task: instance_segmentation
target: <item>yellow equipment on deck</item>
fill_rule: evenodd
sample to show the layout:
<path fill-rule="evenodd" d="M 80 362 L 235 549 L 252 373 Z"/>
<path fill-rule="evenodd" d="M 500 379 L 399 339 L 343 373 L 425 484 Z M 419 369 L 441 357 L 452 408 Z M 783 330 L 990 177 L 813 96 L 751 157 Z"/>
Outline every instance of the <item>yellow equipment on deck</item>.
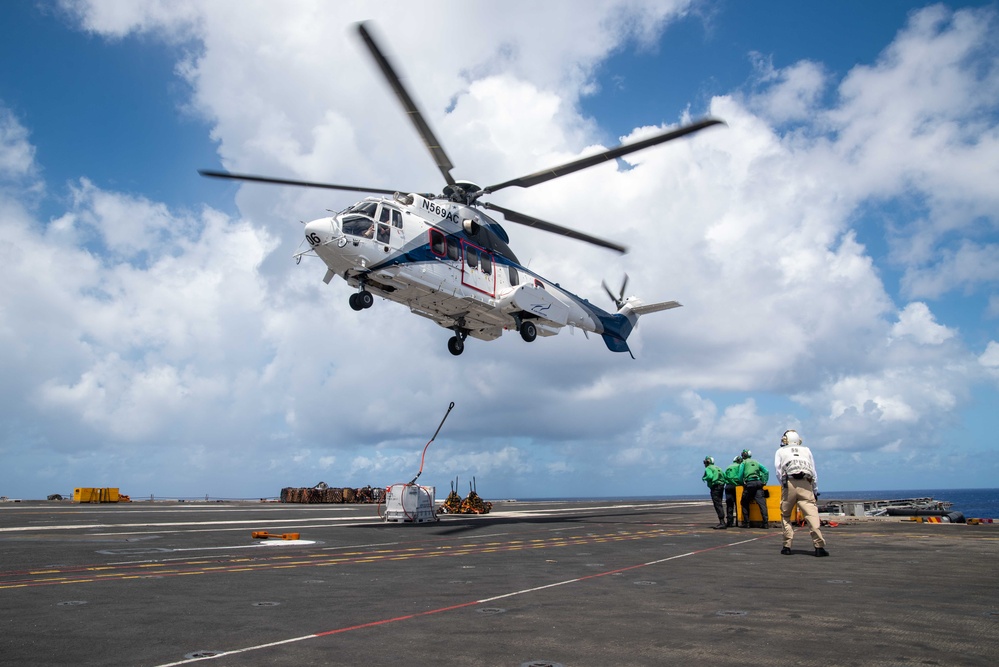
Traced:
<path fill-rule="evenodd" d="M 130 502 L 130 497 L 119 493 L 119 488 L 104 487 L 100 488 L 94 487 L 81 487 L 79 488 L 74 488 L 73 501 L 83 503 L 107 503 Z"/>
<path fill-rule="evenodd" d="M 775 521 L 779 526 L 781 519 L 781 487 L 777 485 L 767 485 L 759 493 L 764 493 L 768 516 L 768 520 L 772 525 Z M 750 504 L 749 521 L 751 526 L 757 527 L 762 524 L 762 518 L 760 510 L 754 499 Z M 736 489 L 736 510 L 739 523 L 743 521 L 741 501 L 743 492 L 743 487 L 739 485 Z M 791 516 L 792 523 L 797 521 L 797 509 L 795 506 Z"/>

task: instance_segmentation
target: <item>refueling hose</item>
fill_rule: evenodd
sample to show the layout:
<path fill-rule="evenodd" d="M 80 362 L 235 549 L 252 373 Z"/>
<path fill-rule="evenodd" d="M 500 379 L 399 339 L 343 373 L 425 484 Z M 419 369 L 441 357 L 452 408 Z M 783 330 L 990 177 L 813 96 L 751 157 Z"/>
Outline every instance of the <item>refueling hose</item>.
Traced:
<path fill-rule="evenodd" d="M 450 402 L 449 406 L 437 429 L 431 438 L 424 447 L 421 459 L 420 468 L 416 476 L 410 481 L 408 485 L 413 485 L 422 473 L 424 464 L 425 456 L 428 447 L 435 439 L 447 418 L 450 412 L 455 406 L 454 402 Z"/>
<path fill-rule="evenodd" d="M 448 416 L 455 405 L 452 400 L 449 405 L 445 414 L 433 435 L 424 447 L 421 457 L 421 461 L 419 470 L 415 477 L 409 482 L 401 486 L 405 487 L 414 486 L 417 480 L 422 473 L 424 465 L 426 452 L 432 442 L 435 440 Z M 402 509 L 407 518 L 411 521 L 415 519 L 406 508 L 404 502 L 401 502 Z M 382 517 L 381 506 L 381 500 L 380 498 L 376 510 L 380 518 Z M 386 489 L 386 493 L 394 486 L 399 485 L 392 485 Z"/>

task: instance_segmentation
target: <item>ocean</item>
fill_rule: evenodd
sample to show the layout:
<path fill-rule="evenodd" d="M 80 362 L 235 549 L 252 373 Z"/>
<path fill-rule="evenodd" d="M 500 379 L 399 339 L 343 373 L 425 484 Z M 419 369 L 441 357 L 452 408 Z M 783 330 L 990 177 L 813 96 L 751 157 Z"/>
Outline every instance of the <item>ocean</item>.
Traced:
<path fill-rule="evenodd" d="M 820 490 L 820 500 L 853 499 L 863 499 L 867 500 L 882 499 L 888 500 L 893 499 L 918 498 L 929 497 L 939 501 L 952 502 L 951 511 L 961 512 L 967 518 L 990 518 L 999 519 L 999 489 L 954 489 L 869 491 L 825 492 Z"/>

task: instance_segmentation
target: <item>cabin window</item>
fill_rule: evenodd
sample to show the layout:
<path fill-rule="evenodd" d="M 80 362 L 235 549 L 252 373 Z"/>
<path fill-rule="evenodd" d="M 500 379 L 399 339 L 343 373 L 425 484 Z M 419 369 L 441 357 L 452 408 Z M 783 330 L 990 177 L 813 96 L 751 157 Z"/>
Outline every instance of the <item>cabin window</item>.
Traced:
<path fill-rule="evenodd" d="M 361 236 L 371 238 L 374 226 L 374 221 L 370 218 L 360 215 L 346 215 L 342 221 L 342 229 L 345 234 L 349 234 L 355 236 Z"/>
<path fill-rule="evenodd" d="M 403 228 L 402 216 L 401 212 L 395 209 L 391 209 L 392 225 L 399 229 Z"/>
<path fill-rule="evenodd" d="M 509 282 L 511 286 L 515 286 L 519 285 L 519 273 L 514 266 L 508 266 L 509 278 Z"/>
<path fill-rule="evenodd" d="M 447 251 L 447 242 L 445 236 L 440 232 L 436 230 L 430 230 L 430 245 L 432 253 L 435 255 L 443 257 Z"/>
<path fill-rule="evenodd" d="M 447 256 L 449 260 L 455 261 L 459 261 L 460 257 L 460 249 L 458 244 L 455 239 L 449 238 L 447 241 Z"/>
<path fill-rule="evenodd" d="M 481 255 L 481 268 L 483 273 L 488 275 L 492 273 L 492 263 L 491 258 L 489 254 L 484 251 Z"/>
<path fill-rule="evenodd" d="M 478 265 L 478 256 L 479 254 L 476 248 L 469 246 L 465 246 L 465 252 L 466 262 L 469 268 L 476 268 Z"/>

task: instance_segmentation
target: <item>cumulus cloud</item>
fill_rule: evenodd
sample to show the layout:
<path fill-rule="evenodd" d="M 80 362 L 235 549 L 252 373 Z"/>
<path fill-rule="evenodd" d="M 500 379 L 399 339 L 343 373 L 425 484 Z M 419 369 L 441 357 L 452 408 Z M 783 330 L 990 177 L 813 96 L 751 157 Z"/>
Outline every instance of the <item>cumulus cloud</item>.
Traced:
<path fill-rule="evenodd" d="M 4 180 L 22 177 L 32 174 L 35 169 L 34 157 L 36 152 L 29 140 L 27 131 L 10 110 L 0 104 L 0 179 Z"/>
<path fill-rule="evenodd" d="M 578 495 L 580 488 L 663 490 L 664 470 L 695 481 L 705 446 L 731 450 L 771 443 L 791 424 L 843 471 L 826 477 L 849 489 L 853 471 L 931 447 L 969 398 L 969 386 L 995 373 L 995 342 L 977 352 L 938 311 L 939 296 L 994 284 L 997 162 L 995 12 L 932 7 L 916 12 L 875 63 L 857 66 L 838 82 L 818 62 L 761 63 L 748 95 L 718 94 L 704 111 L 728 122 L 687 140 L 629 156 L 627 171 L 611 163 L 524 191 L 496 193 L 495 202 L 631 245 L 625 258 L 508 224 L 517 254 L 533 268 L 595 301 L 627 271 L 630 290 L 649 300 L 678 298 L 685 308 L 644 318 L 633 339 L 637 362 L 571 332 L 528 345 L 511 335 L 492 343 L 471 342 L 460 360 L 445 352 L 447 332 L 387 301 L 359 314 L 348 309 L 343 283 L 322 284 L 323 266 L 287 261 L 300 239 L 285 221 L 316 217 L 357 197 L 248 185 L 239 189 L 237 217 L 199 206 L 177 211 L 145 197 L 101 188 L 81 174 L 64 215 L 38 221 L 23 203 L 29 188 L 1 196 L 0 279 L 1 343 L 14 352 L 2 362 L 5 431 L 0 446 L 16 468 L 31 466 L 23 445 L 66 455 L 45 470 L 53 480 L 77 470 L 128 475 L 138 484 L 187 492 L 213 484 L 217 493 L 274 495 L 281 486 L 407 482 L 444 405 L 457 404 L 432 451 L 438 487 L 452 475 L 476 476 L 512 493 L 534 489 Z M 237 171 L 420 191 L 439 189 L 439 174 L 348 26 L 371 18 L 462 176 L 489 184 L 599 150 L 599 120 L 580 115 L 579 99 L 592 90 L 595 67 L 624 43 L 650 41 L 689 8 L 687 3 L 525 3 L 436 5 L 398 26 L 393 2 L 362 7 L 316 4 L 133 2 L 64 2 L 82 29 L 112 40 L 139 34 L 186 45 L 176 71 L 191 87 L 190 106 L 210 121 L 223 165 Z M 0 170 L 22 176 L 34 168 L 26 126 L 0 112 Z M 890 259 L 872 257 L 857 226 L 884 223 Z M 678 119 L 633 130 L 627 141 L 690 119 Z M 885 283 L 887 270 L 901 273 L 902 297 Z M 434 31 L 449 38 L 442 48 L 424 48 Z M 873 224 L 866 217 L 875 204 L 885 216 Z M 140 457 L 159 472 L 134 471 Z"/>
<path fill-rule="evenodd" d="M 782 69 L 774 68 L 772 57 L 766 58 L 755 52 L 751 54 L 759 81 L 763 86 L 762 91 L 752 97 L 752 105 L 765 117 L 778 124 L 794 121 L 803 121 L 808 119 L 818 111 L 817 106 L 826 84 L 826 77 L 821 64 L 808 61 L 802 61 Z"/>

